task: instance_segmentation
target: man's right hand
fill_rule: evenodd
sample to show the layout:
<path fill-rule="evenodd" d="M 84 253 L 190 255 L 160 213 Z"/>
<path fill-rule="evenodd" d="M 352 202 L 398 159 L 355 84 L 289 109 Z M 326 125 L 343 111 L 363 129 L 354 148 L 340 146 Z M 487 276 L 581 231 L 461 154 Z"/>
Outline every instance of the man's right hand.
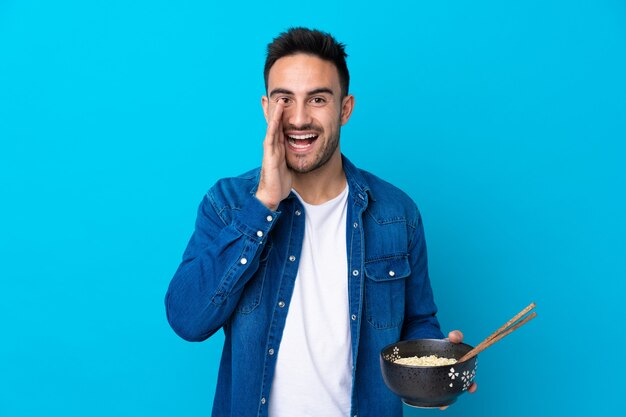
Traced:
<path fill-rule="evenodd" d="M 262 203 L 272 211 L 276 210 L 280 202 L 288 196 L 291 190 L 292 184 L 292 172 L 287 166 L 286 162 L 284 133 L 282 123 L 282 117 L 284 105 L 280 100 L 274 107 L 273 112 L 270 113 L 267 131 L 263 144 L 263 156 L 260 179 L 257 191 L 256 196 Z"/>

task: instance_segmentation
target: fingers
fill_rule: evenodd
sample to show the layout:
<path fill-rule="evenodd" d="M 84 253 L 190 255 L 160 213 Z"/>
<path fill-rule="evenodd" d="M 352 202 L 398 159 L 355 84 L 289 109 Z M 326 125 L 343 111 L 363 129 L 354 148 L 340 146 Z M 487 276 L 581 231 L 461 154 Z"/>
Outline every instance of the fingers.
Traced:
<path fill-rule="evenodd" d="M 274 144 L 278 141 L 282 129 L 281 124 L 284 105 L 280 100 L 274 108 L 273 112 L 271 113 L 266 136 L 266 139 Z"/>
<path fill-rule="evenodd" d="M 461 343 L 463 340 L 463 334 L 461 331 L 457 330 L 452 330 L 448 335 L 448 340 L 449 340 L 454 343 Z"/>

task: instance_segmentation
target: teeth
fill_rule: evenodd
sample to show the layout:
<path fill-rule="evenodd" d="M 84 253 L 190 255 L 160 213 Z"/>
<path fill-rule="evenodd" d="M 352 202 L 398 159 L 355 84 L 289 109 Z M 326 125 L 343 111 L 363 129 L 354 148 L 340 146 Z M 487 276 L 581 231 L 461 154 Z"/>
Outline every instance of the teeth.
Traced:
<path fill-rule="evenodd" d="M 315 137 L 318 135 L 312 134 L 308 134 L 304 135 L 288 135 L 290 139 L 301 140 L 310 139 Z"/>

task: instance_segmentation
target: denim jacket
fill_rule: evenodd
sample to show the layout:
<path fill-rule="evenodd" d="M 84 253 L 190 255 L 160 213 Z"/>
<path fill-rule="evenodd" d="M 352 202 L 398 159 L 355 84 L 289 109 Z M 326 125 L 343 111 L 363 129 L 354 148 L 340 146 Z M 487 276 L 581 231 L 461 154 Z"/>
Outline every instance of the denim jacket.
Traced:
<path fill-rule="evenodd" d="M 199 208 L 194 232 L 184 253 L 183 259 L 170 284 L 165 301 L 168 321 L 178 336 L 190 341 L 203 341 L 223 327 L 225 338 L 213 408 L 213 417 L 236 417 L 267 416 L 272 380 L 298 267 L 305 226 L 305 209 L 293 193 L 279 204 L 277 211 L 270 211 L 255 196 L 260 170 L 256 169 L 238 177 L 219 180 L 206 194 Z M 383 383 L 378 356 L 382 348 L 401 339 L 424 338 L 442 338 L 428 274 L 426 249 L 421 218 L 416 205 L 405 193 L 367 172 L 358 169 L 343 156 L 343 166 L 349 187 L 346 235 L 347 273 L 353 361 L 352 374 L 351 416 L 368 417 L 397 417 L 402 415 L 402 403 Z"/>

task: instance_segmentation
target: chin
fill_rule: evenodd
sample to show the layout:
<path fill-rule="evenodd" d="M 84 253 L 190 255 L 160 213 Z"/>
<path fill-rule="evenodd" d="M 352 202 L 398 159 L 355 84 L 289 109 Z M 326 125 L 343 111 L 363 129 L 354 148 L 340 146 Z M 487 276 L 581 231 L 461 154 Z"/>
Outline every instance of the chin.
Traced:
<path fill-rule="evenodd" d="M 300 174 L 306 174 L 318 170 L 330 162 L 338 151 L 338 147 L 336 145 L 330 153 L 328 148 L 320 150 L 316 154 L 302 155 L 287 155 L 287 166 L 293 171 Z"/>
<path fill-rule="evenodd" d="M 316 169 L 320 167 L 308 164 L 297 164 L 289 163 L 287 164 L 288 168 L 297 173 L 301 174 L 305 174 L 315 170 Z"/>
<path fill-rule="evenodd" d="M 288 167 L 293 171 L 297 173 L 304 174 L 314 171 L 324 165 L 327 161 L 314 160 L 310 160 L 306 157 L 296 157 L 290 160 L 288 158 L 287 163 Z"/>

